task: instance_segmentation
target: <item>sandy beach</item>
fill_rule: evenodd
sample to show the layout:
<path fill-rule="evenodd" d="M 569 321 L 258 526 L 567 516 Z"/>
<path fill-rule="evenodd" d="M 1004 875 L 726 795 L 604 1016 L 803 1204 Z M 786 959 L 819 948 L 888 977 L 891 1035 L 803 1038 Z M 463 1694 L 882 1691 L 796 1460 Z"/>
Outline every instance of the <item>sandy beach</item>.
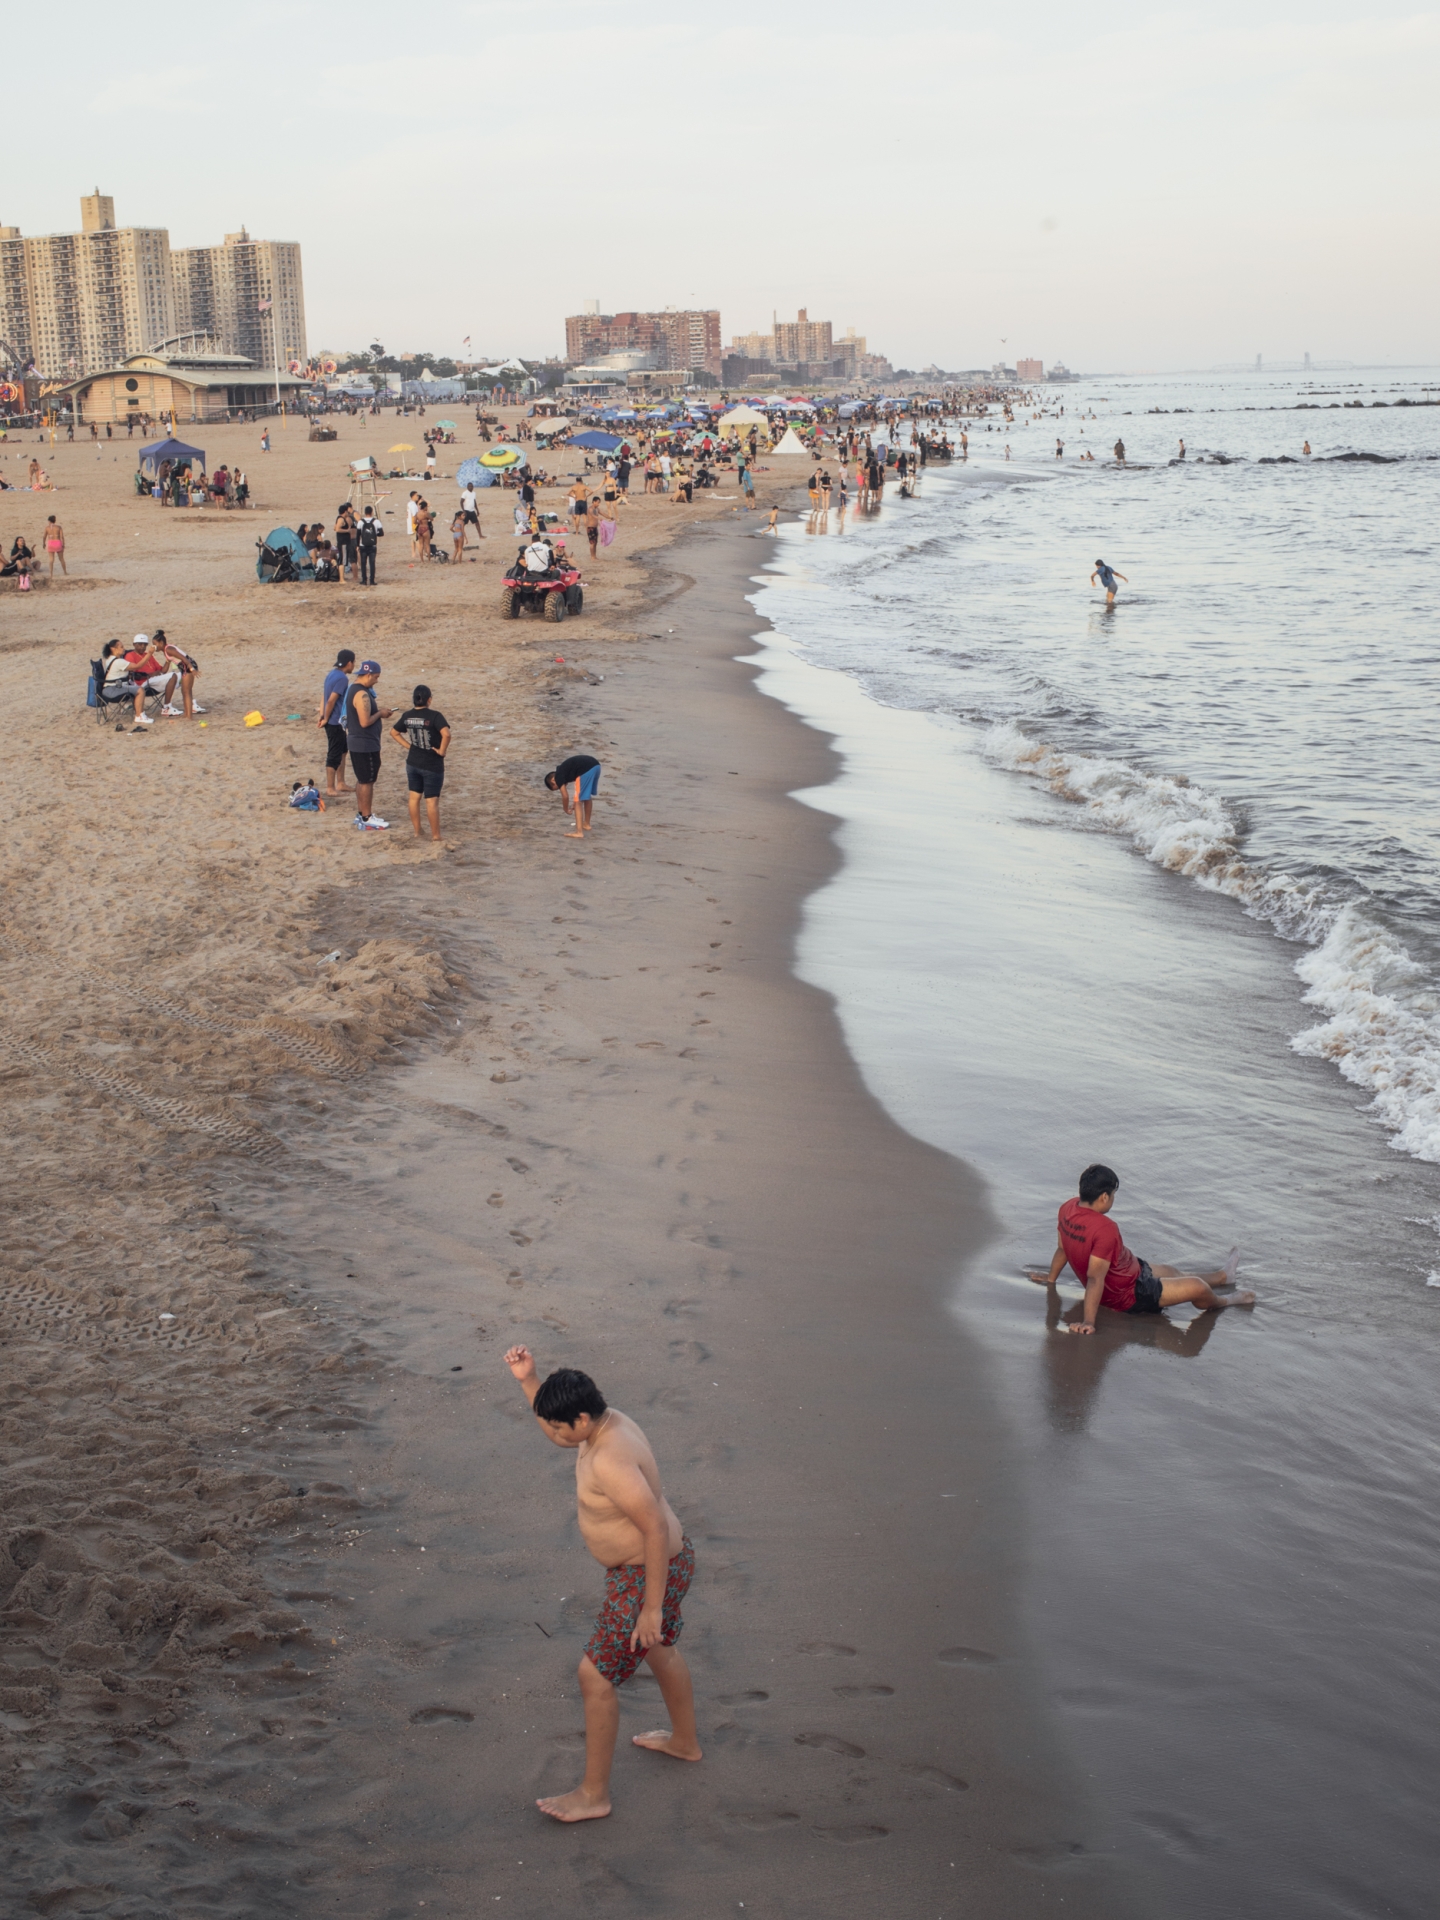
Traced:
<path fill-rule="evenodd" d="M 977 1180 L 898 1128 L 864 1089 L 824 996 L 790 971 L 800 904 L 836 861 L 829 824 L 786 796 L 830 777 L 829 744 L 754 691 L 745 587 L 767 544 L 733 499 L 635 498 L 574 622 L 505 622 L 493 608 L 512 497 L 485 494 L 480 564 L 409 570 L 391 521 L 377 589 L 259 586 L 252 542 L 273 525 L 333 516 L 350 427 L 334 447 L 235 427 L 200 437 L 209 457 L 247 465 L 257 512 L 168 512 L 130 496 L 126 451 L 47 450 L 59 494 L 4 498 L 27 535 L 61 512 L 73 577 L 0 603 L 0 645 L 27 668 L 27 706 L 47 717 L 9 758 L 4 1075 L 16 1144 L 7 1206 L 0 1722 L 13 1881 L 35 1911 L 108 1914 L 553 1913 L 580 1897 L 600 1912 L 893 1913 L 1126 1912 L 1078 1777 L 1051 1738 L 1014 1604 L 1024 1525 L 982 1362 L 945 1305 L 957 1273 L 995 1230 Z M 695 1675 L 707 1761 L 694 1769 L 628 1749 L 624 1734 L 655 1723 L 653 1683 L 627 1688 L 611 1820 L 559 1830 L 532 1808 L 579 1774 L 575 1667 L 601 1587 L 576 1535 L 569 1461 L 546 1447 L 499 1357 L 517 1339 L 550 1365 L 582 1365 L 647 1429 L 700 1560 L 682 1645 Z M 409 836 L 399 752 L 388 749 L 376 803 L 395 831 L 358 835 L 343 804 L 316 818 L 285 809 L 291 780 L 321 771 L 318 683 L 342 643 L 382 661 L 386 705 L 425 679 L 455 730 L 439 854 Z M 99 726 L 81 705 L 87 663 L 106 638 L 157 625 L 199 658 L 206 725 L 167 720 L 146 737 Z M 577 846 L 539 775 L 574 748 L 606 764 L 593 839 Z M 805 476 L 762 473 L 759 505 Z M 453 486 L 429 488 L 447 525 Z"/>

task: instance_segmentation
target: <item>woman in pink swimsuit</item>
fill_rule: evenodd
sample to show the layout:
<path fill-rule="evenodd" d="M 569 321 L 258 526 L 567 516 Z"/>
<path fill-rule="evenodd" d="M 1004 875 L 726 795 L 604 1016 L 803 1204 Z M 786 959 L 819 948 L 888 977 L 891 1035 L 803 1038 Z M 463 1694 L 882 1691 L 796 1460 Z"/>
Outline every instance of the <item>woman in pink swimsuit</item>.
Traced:
<path fill-rule="evenodd" d="M 69 575 L 65 560 L 65 541 L 63 529 L 57 521 L 56 516 L 52 515 L 48 517 L 45 533 L 45 545 L 49 560 L 49 575 L 53 578 L 54 566 L 58 558 L 64 574 Z"/>

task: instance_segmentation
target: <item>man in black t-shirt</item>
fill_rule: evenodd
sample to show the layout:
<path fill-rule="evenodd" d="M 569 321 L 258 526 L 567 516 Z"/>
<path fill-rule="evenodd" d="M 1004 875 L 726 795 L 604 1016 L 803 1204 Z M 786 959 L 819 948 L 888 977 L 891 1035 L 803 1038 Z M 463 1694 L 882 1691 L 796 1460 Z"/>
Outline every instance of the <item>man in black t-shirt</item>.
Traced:
<path fill-rule="evenodd" d="M 585 831 L 590 830 L 593 800 L 600 778 L 601 764 L 593 755 L 575 754 L 565 759 L 555 770 L 545 776 L 544 784 L 548 790 L 560 793 L 567 814 L 574 814 L 575 828 L 566 837 L 582 837 Z"/>
<path fill-rule="evenodd" d="M 391 730 L 391 737 L 398 745 L 408 748 L 406 764 L 409 814 L 416 837 L 422 837 L 420 810 L 423 797 L 432 841 L 440 842 L 439 799 L 443 787 L 445 759 L 451 737 L 451 731 L 446 717 L 431 706 L 431 690 L 426 685 L 417 685 L 413 691 L 413 706 L 402 714 Z"/>

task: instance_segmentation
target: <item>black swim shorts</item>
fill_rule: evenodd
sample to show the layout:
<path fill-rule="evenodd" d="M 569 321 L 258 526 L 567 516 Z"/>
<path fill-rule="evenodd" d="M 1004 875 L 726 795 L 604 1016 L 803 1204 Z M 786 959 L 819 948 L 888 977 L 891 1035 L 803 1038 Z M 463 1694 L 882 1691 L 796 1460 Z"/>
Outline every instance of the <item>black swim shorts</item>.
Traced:
<path fill-rule="evenodd" d="M 1158 1314 L 1161 1310 L 1162 1282 L 1155 1275 L 1147 1262 L 1140 1260 L 1135 1289 L 1135 1302 L 1128 1311 L 1133 1314 Z"/>
<path fill-rule="evenodd" d="M 342 725 L 327 723 L 325 728 L 327 739 L 326 767 L 330 769 L 338 769 L 342 767 L 348 751 L 346 728 Z"/>
<path fill-rule="evenodd" d="M 426 799 L 438 799 L 442 791 L 444 779 L 444 768 L 430 769 L 412 767 L 407 764 L 407 786 L 409 792 L 422 795 Z"/>
<path fill-rule="evenodd" d="M 351 750 L 351 763 L 356 781 L 361 784 L 373 785 L 377 779 L 381 765 L 381 755 L 379 751 L 372 752 Z"/>

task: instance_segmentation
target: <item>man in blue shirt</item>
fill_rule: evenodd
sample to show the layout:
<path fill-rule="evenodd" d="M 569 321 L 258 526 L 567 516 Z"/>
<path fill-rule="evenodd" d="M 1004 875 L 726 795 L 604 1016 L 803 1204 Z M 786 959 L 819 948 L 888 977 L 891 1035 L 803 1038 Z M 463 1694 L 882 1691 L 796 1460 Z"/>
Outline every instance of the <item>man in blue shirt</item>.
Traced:
<path fill-rule="evenodd" d="M 1114 607 L 1116 594 L 1116 580 L 1129 584 L 1126 576 L 1119 574 L 1102 560 L 1097 559 L 1091 578 L 1091 586 L 1095 585 L 1097 581 L 1105 587 L 1107 606 Z"/>
<path fill-rule="evenodd" d="M 353 651 L 346 649 L 339 652 L 335 665 L 325 676 L 317 727 L 327 735 L 326 773 L 327 777 L 326 793 L 333 795 L 350 791 L 343 778 L 348 748 L 346 727 L 342 718 L 345 695 L 349 685 L 348 676 L 356 658 Z"/>

